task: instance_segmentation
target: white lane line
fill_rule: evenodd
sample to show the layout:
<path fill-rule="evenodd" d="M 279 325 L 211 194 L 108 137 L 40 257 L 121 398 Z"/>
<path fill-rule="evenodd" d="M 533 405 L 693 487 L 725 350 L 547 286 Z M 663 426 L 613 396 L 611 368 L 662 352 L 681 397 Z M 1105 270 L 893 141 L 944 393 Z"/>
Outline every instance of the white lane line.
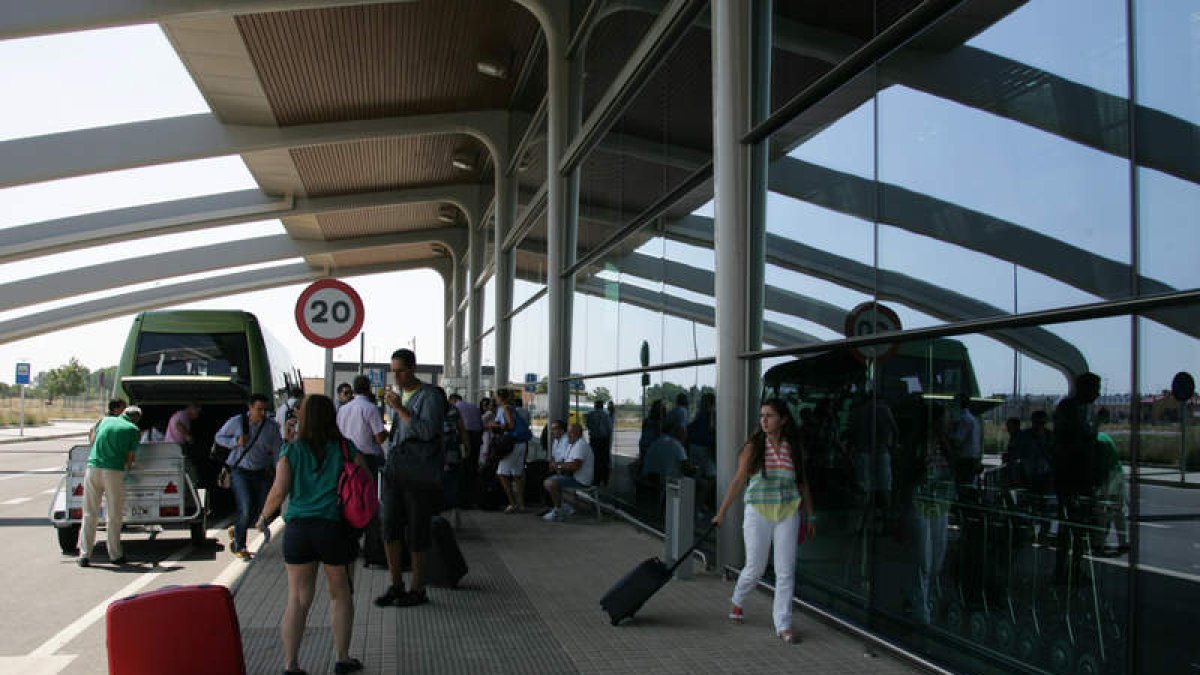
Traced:
<path fill-rule="evenodd" d="M 248 566 L 245 561 L 236 558 L 210 583 L 227 587 L 231 587 L 246 570 Z M 256 532 L 251 538 L 248 534 L 246 546 L 247 550 L 256 555 L 261 549 L 263 545 L 263 534 Z M 278 541 L 283 527 L 283 518 L 276 518 L 270 527 L 273 541 Z M 217 537 L 227 530 L 217 530 Z"/>
<path fill-rule="evenodd" d="M 1158 523 L 1146 522 L 1142 522 L 1138 524 L 1143 527 L 1147 527 L 1159 529 L 1171 529 L 1171 526 Z"/>
<path fill-rule="evenodd" d="M 168 571 L 165 567 L 180 560 L 192 551 L 193 547 L 189 544 L 159 563 L 158 567 L 164 569 L 142 575 L 86 612 L 65 628 L 28 654 L 29 657 L 46 657 L 52 655 L 84 632 L 92 625 L 104 617 L 109 604 L 115 601 L 133 594 L 146 586 Z"/>
<path fill-rule="evenodd" d="M 39 475 L 45 475 L 49 473 L 60 474 L 63 472 L 63 464 L 53 466 L 39 469 L 33 469 L 28 471 L 10 475 L 0 476 L 0 481 L 3 481 Z"/>
<path fill-rule="evenodd" d="M 52 495 L 57 493 L 58 492 L 57 488 L 53 488 L 45 490 L 44 490 L 39 494 L 46 495 Z"/>
<path fill-rule="evenodd" d="M 0 502 L 0 505 L 15 505 L 25 503 L 33 500 L 33 497 L 19 497 Z"/>

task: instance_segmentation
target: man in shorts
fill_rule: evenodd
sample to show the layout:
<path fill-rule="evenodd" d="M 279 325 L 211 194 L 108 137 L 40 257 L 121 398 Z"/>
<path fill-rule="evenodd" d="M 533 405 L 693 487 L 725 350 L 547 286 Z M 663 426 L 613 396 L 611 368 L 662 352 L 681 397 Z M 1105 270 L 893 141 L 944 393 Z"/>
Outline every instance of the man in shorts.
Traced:
<path fill-rule="evenodd" d="M 413 606 L 428 603 L 425 585 L 426 553 L 431 545 L 431 521 L 435 504 L 441 492 L 440 482 L 445 456 L 441 441 L 445 412 L 445 399 L 435 386 L 419 381 L 415 374 L 416 358 L 412 350 L 400 349 L 392 354 L 391 365 L 395 386 L 386 394 L 385 401 L 393 413 L 389 447 L 383 479 L 381 510 L 386 557 L 392 584 L 385 594 L 375 599 L 376 606 Z M 411 583 L 406 591 L 402 569 L 402 545 L 411 553 Z"/>

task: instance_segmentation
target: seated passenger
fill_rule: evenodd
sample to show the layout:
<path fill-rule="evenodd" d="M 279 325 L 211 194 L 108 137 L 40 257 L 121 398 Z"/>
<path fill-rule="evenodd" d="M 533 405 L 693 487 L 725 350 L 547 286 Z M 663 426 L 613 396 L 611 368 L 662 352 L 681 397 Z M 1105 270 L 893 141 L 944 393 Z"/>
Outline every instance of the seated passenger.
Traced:
<path fill-rule="evenodd" d="M 577 422 L 569 424 L 567 435 L 569 445 L 564 460 L 551 462 L 550 469 L 555 472 L 542 483 L 551 498 L 552 509 L 542 517 L 549 521 L 563 521 L 574 512 L 573 508 L 562 501 L 562 493 L 564 489 L 586 488 L 591 486 L 594 475 L 594 456 L 589 444 L 583 437 L 583 429 L 581 424 Z"/>
<path fill-rule="evenodd" d="M 686 438 L 685 428 L 676 424 L 670 424 L 662 435 L 653 442 L 647 450 L 641 473 L 643 479 L 657 476 L 661 481 L 682 475 L 688 459 L 683 443 Z"/>

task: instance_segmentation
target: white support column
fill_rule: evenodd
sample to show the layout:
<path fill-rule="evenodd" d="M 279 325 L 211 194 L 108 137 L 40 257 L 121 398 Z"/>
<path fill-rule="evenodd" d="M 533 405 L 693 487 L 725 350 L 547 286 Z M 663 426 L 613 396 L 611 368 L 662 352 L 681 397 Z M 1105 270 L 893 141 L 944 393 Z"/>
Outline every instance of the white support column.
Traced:
<path fill-rule="evenodd" d="M 736 470 L 737 456 L 746 432 L 745 413 L 749 398 L 748 367 L 738 356 L 747 344 L 749 317 L 749 227 L 752 201 L 749 188 L 750 170 L 750 151 L 739 140 L 750 125 L 752 68 L 752 6 L 741 0 L 712 0 L 712 61 L 713 65 L 715 242 L 715 309 L 717 344 L 716 367 L 716 390 L 722 402 L 716 412 L 718 499 L 722 498 Z M 742 548 L 740 534 L 741 510 L 736 506 L 728 511 L 718 539 L 718 565 L 740 562 Z"/>
<path fill-rule="evenodd" d="M 514 174 L 500 174 L 497 181 L 495 220 L 495 379 L 497 387 L 506 386 L 511 380 L 509 370 L 511 342 L 511 322 L 507 315 L 512 311 L 515 270 L 515 249 L 504 251 L 504 243 L 515 222 L 518 182 Z"/>
<path fill-rule="evenodd" d="M 550 15 L 544 25 L 546 33 L 548 73 L 547 94 L 547 164 L 548 168 L 547 211 L 547 266 L 548 318 L 547 333 L 549 340 L 548 404 L 550 419 L 567 418 L 568 386 L 560 379 L 570 373 L 570 290 L 560 274 L 565 267 L 569 223 L 568 194 L 568 180 L 557 171 L 568 141 L 570 90 L 570 70 L 566 55 L 566 48 L 570 38 L 568 11 L 568 3 L 556 3 L 546 11 Z"/>
<path fill-rule="evenodd" d="M 468 282 L 465 290 L 469 299 L 467 310 L 468 320 L 467 343 L 469 350 L 467 377 L 467 394 L 464 398 L 477 401 L 481 394 L 480 388 L 481 380 L 481 336 L 484 294 L 477 286 L 484 262 L 484 251 L 485 239 L 483 231 L 472 222 L 469 232 L 469 259 Z"/>
<path fill-rule="evenodd" d="M 442 274 L 444 306 L 443 315 L 443 375 L 452 375 L 454 364 L 454 335 L 457 292 L 456 285 L 457 273 L 453 254 L 446 267 L 446 271 Z"/>
<path fill-rule="evenodd" d="M 462 353 L 464 345 L 466 322 L 465 312 L 461 309 L 463 301 L 466 297 L 468 262 L 469 253 L 460 254 L 456 253 L 456 267 L 454 275 L 454 296 L 453 351 L 453 371 L 455 375 L 461 377 L 463 373 Z"/>

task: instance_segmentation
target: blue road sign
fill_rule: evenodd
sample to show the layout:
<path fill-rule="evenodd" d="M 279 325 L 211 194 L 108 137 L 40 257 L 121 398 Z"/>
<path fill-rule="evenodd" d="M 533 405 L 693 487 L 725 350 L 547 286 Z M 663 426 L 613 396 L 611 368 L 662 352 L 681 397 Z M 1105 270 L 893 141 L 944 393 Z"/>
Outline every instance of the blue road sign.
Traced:
<path fill-rule="evenodd" d="M 386 372 L 381 368 L 371 368 L 366 370 L 369 377 L 373 388 L 380 388 L 386 386 Z"/>
<path fill-rule="evenodd" d="M 31 384 L 31 365 L 28 363 L 16 363 L 16 371 L 15 384 L 22 385 L 27 385 Z"/>

